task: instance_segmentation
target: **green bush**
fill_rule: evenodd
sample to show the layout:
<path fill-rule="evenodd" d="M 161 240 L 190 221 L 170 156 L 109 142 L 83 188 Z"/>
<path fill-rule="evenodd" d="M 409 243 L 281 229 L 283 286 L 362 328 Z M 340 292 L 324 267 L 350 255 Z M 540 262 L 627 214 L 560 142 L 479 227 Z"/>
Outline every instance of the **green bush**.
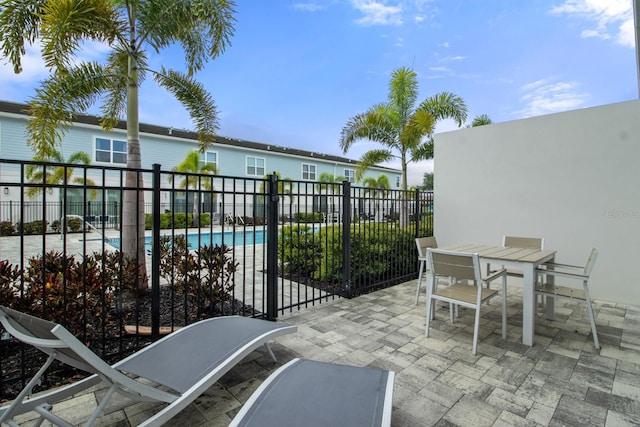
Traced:
<path fill-rule="evenodd" d="M 299 212 L 294 215 L 294 222 L 301 223 L 318 223 L 322 222 L 323 217 L 321 212 Z"/>
<path fill-rule="evenodd" d="M 206 317 L 214 311 L 214 306 L 218 303 L 232 299 L 234 287 L 234 274 L 239 264 L 232 257 L 232 248 L 217 245 L 210 247 L 206 245 L 195 251 L 191 251 L 189 243 L 182 234 L 174 237 L 164 236 L 160 238 L 160 276 L 174 287 L 174 292 L 185 296 L 189 303 L 185 305 L 190 309 L 192 314 L 200 318 Z"/>
<path fill-rule="evenodd" d="M 404 274 L 409 274 L 415 268 L 415 243 L 413 234 L 406 230 L 391 227 L 388 223 L 360 225 L 351 229 L 350 251 L 351 279 L 352 283 L 373 283 L 385 276 L 393 277 Z M 321 264 L 314 274 L 315 279 L 328 282 L 338 282 L 342 280 L 343 258 L 343 251 L 342 234 L 339 226 L 322 228 L 319 233 L 319 239 L 322 244 L 322 251 Z"/>
<path fill-rule="evenodd" d="M 79 218 L 72 218 L 67 220 L 67 225 L 70 231 L 73 232 L 80 232 L 82 229 L 83 224 L 83 220 Z"/>
<path fill-rule="evenodd" d="M 112 322 L 109 315 L 113 292 L 109 283 L 103 283 L 101 265 L 91 255 L 77 262 L 73 256 L 66 256 L 58 252 L 48 252 L 42 257 L 33 257 L 29 259 L 23 272 L 4 261 L 0 263 L 0 303 L 23 312 L 60 323 L 69 329 L 73 334 L 87 344 L 92 335 L 99 335 L 105 325 Z"/>
<path fill-rule="evenodd" d="M 61 231 L 61 222 L 60 220 L 56 220 L 51 223 L 51 228 L 53 232 L 58 233 Z"/>
<path fill-rule="evenodd" d="M 201 213 L 199 219 L 200 227 L 207 227 L 211 225 L 211 214 L 206 212 L 205 213 Z"/>
<path fill-rule="evenodd" d="M 11 222 L 7 221 L 4 221 L 0 222 L 0 236 L 8 236 L 12 235 L 16 233 L 16 229 L 15 227 Z"/>
<path fill-rule="evenodd" d="M 310 276 L 319 268 L 322 255 L 322 248 L 321 243 L 317 235 L 314 235 L 312 227 L 300 225 L 287 226 L 282 227 L 278 241 L 279 269 L 286 273 L 306 276 Z"/>
<path fill-rule="evenodd" d="M 39 220 L 41 221 L 35 221 L 24 224 L 24 235 L 40 235 L 44 234 L 48 224 L 48 222 Z"/>

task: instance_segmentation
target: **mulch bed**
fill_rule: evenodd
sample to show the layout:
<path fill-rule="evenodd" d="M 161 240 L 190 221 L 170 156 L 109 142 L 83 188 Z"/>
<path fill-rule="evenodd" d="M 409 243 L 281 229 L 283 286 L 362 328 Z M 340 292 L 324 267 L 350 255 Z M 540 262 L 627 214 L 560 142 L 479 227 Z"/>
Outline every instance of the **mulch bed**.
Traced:
<path fill-rule="evenodd" d="M 104 327 L 104 340 L 101 334 L 93 334 L 94 338 L 85 343 L 108 363 L 114 363 L 153 341 L 151 337 L 143 335 L 133 335 L 124 333 L 124 325 L 151 326 L 151 296 L 149 295 L 131 298 L 118 298 L 116 306 L 110 313 L 111 322 Z M 0 391 L 0 402 L 9 401 L 16 397 L 26 383 L 46 361 L 46 355 L 34 347 L 24 344 L 5 333 L 4 329 L 0 326 Z M 237 300 L 220 301 L 200 311 L 194 309 L 185 311 L 184 297 L 172 295 L 170 288 L 162 286 L 160 298 L 160 326 L 184 326 L 206 318 L 231 315 L 260 316 L 259 312 Z M 34 388 L 34 393 L 75 381 L 89 375 L 84 372 L 56 362 L 49 369 L 41 385 Z"/>

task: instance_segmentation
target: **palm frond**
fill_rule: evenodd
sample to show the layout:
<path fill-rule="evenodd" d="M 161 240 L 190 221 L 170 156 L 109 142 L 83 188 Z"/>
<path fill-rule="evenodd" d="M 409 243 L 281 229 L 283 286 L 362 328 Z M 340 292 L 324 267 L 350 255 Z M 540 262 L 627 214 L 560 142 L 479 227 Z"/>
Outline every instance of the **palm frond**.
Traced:
<path fill-rule="evenodd" d="M 467 119 L 467 106 L 462 98 L 450 92 L 441 92 L 430 97 L 425 100 L 419 105 L 418 109 L 428 111 L 435 119 L 437 121 L 445 119 L 453 119 L 460 127 Z"/>
<path fill-rule="evenodd" d="M 355 173 L 355 177 L 358 182 L 363 178 L 365 171 L 374 166 L 380 163 L 386 162 L 391 160 L 396 157 L 390 150 L 379 149 L 377 150 L 371 150 L 363 154 L 359 160 L 357 166 Z"/>
<path fill-rule="evenodd" d="M 60 142 L 63 135 L 70 126 L 74 114 L 88 110 L 98 97 L 109 85 L 110 81 L 104 70 L 98 63 L 83 63 L 64 72 L 54 74 L 47 80 L 43 82 L 41 87 L 36 90 L 36 96 L 29 101 L 29 111 L 32 117 L 26 126 L 30 137 L 28 144 L 34 150 L 35 158 L 45 159 L 50 157 Z"/>
<path fill-rule="evenodd" d="M 3 57 L 8 58 L 16 74 L 22 72 L 22 67 L 21 58 L 26 52 L 25 44 L 33 44 L 39 37 L 39 28 L 41 21 L 42 11 L 48 1 L 44 0 L 33 1 L 11 0 L 7 0 L 2 2 L 0 9 L 0 34 L 2 34 L 0 45 L 0 49 Z"/>
<path fill-rule="evenodd" d="M 205 89 L 203 85 L 184 74 L 171 70 L 167 70 L 163 68 L 161 72 L 155 74 L 155 81 L 175 96 L 189 112 L 198 132 L 199 136 L 200 149 L 204 151 L 214 140 L 219 124 L 218 113 L 211 94 Z"/>
<path fill-rule="evenodd" d="M 411 152 L 411 161 L 414 162 L 433 158 L 434 150 L 433 140 L 429 140 L 424 142 Z"/>
<path fill-rule="evenodd" d="M 390 104 L 394 105 L 398 111 L 402 123 L 406 122 L 414 109 L 418 91 L 417 75 L 411 68 L 403 67 L 392 72 L 392 74 L 389 85 L 389 93 L 388 97 Z"/>
<path fill-rule="evenodd" d="M 179 43 L 184 50 L 188 76 L 192 76 L 197 71 L 201 70 L 209 59 L 213 59 L 220 55 L 227 47 L 234 33 L 235 11 L 233 2 L 204 0 L 191 1 L 183 0 L 159 0 L 151 2 L 145 2 L 140 9 L 139 19 L 142 36 L 141 40 L 146 40 L 152 48 L 157 51 L 174 43 Z"/>
<path fill-rule="evenodd" d="M 76 52 L 80 50 L 83 41 L 88 40 L 111 43 L 115 37 L 115 30 L 118 26 L 118 12 L 111 0 L 84 0 L 82 1 L 48 1 L 43 8 L 42 13 L 41 34 L 43 41 L 42 55 L 46 65 L 59 71 L 65 69 L 73 64 Z"/>

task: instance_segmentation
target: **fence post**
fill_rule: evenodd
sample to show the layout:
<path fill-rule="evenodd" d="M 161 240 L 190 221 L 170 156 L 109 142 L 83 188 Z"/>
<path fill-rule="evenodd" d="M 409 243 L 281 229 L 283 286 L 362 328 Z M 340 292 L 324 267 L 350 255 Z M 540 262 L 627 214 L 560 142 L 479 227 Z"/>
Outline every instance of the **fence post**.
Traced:
<path fill-rule="evenodd" d="M 267 308 L 267 320 L 274 320 L 277 318 L 278 304 L 277 302 L 278 298 L 277 286 L 278 274 L 277 251 L 278 235 L 278 184 L 276 172 L 268 176 L 268 193 L 266 202 L 267 216 L 267 291 L 267 300 L 266 304 Z"/>
<path fill-rule="evenodd" d="M 343 267 L 342 276 L 343 288 L 348 298 L 353 296 L 351 273 L 350 245 L 351 241 L 350 231 L 351 219 L 351 187 L 350 182 L 345 180 L 343 183 L 342 206 L 343 204 L 342 219 L 343 251 Z"/>
<path fill-rule="evenodd" d="M 152 193 L 152 244 L 151 287 L 151 325 L 153 338 L 158 338 L 160 334 L 160 277 L 159 273 L 160 267 L 160 195 L 161 177 L 159 164 L 153 164 Z"/>
<path fill-rule="evenodd" d="M 415 193 L 415 211 L 416 229 L 415 238 L 421 237 L 420 230 L 421 232 L 420 227 L 422 222 L 421 220 L 422 216 L 420 200 L 420 190 L 416 188 Z"/>

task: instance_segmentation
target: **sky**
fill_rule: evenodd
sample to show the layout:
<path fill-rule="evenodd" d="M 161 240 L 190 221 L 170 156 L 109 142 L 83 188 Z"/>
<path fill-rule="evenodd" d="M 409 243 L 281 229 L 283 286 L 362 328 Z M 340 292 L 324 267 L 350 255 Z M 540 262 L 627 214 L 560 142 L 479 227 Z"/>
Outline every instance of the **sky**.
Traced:
<path fill-rule="evenodd" d="M 346 154 L 339 147 L 340 132 L 350 118 L 387 99 L 390 74 L 399 67 L 410 67 L 418 74 L 419 101 L 446 90 L 463 98 L 469 110 L 468 125 L 475 116 L 486 113 L 494 123 L 638 99 L 638 87 L 632 0 L 237 0 L 233 38 L 227 50 L 196 75 L 215 100 L 220 124 L 218 135 L 358 159 L 365 152 L 382 146 L 365 140 L 354 143 Z M 48 73 L 35 46 L 27 49 L 22 74 L 15 75 L 5 59 L 0 59 L 0 100 L 27 102 Z M 195 129 L 186 110 L 166 92 L 148 80 L 140 91 L 140 121 L 191 130 Z M 150 66 L 181 68 L 184 56 L 179 48 L 175 47 L 150 56 Z M 433 172 L 433 160 L 410 164 L 408 176 L 410 186 L 421 184 L 425 172 Z M 80 59 L 99 59 L 105 56 L 106 46 L 90 46 Z M 454 130 L 458 126 L 449 119 L 436 124 L 436 133 Z M 400 169 L 399 160 L 384 165 Z"/>

